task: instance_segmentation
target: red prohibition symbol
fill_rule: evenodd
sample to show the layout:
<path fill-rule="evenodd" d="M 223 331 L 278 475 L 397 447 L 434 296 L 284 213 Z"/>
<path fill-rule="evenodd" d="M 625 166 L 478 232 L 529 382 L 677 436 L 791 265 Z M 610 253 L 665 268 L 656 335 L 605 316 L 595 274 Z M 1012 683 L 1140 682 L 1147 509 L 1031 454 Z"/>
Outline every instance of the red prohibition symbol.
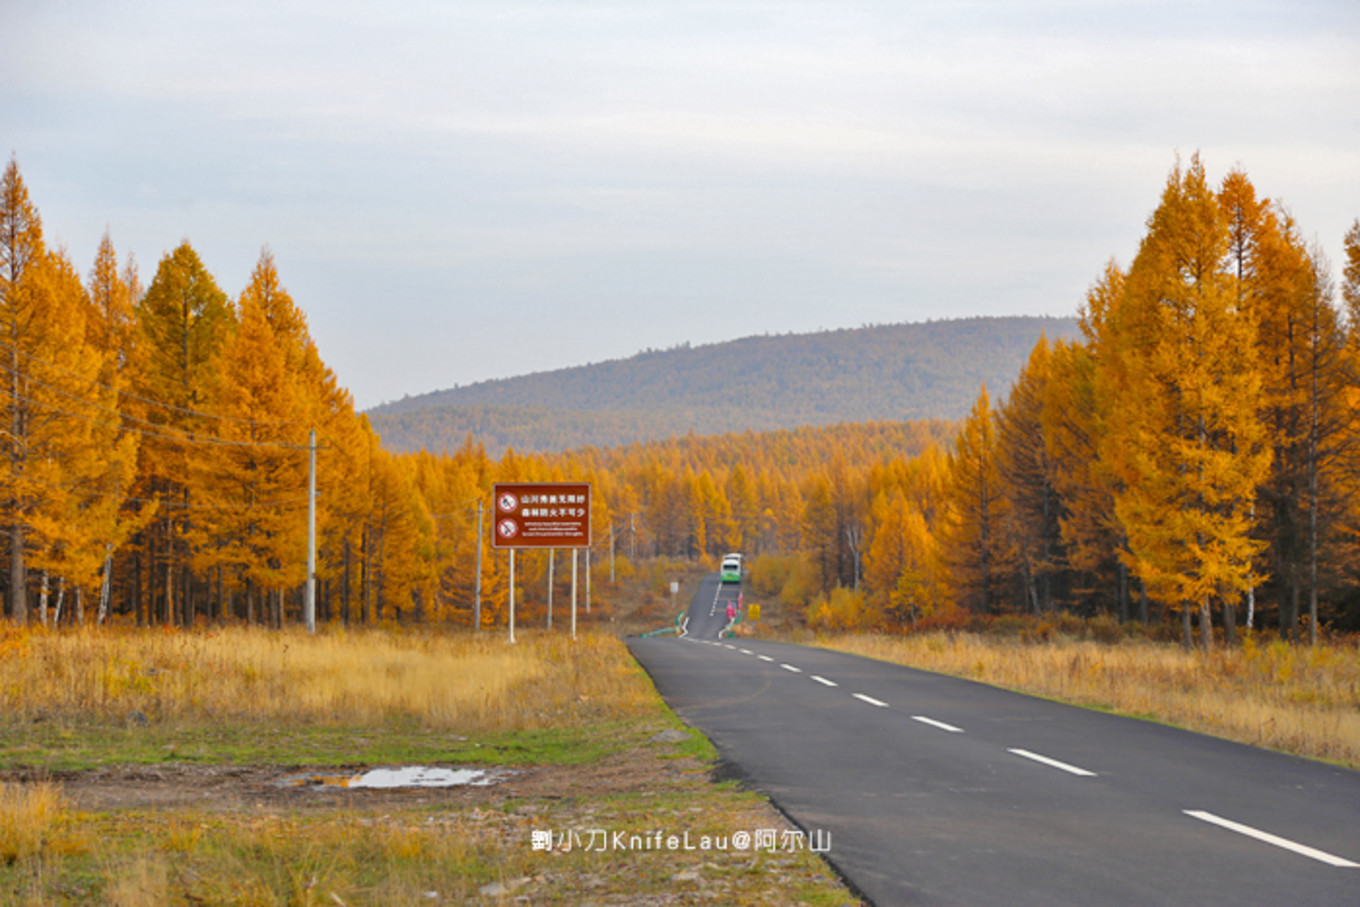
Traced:
<path fill-rule="evenodd" d="M 513 520 L 507 519 L 499 522 L 497 528 L 498 534 L 505 539 L 510 539 L 515 537 L 518 533 L 519 528 L 517 523 Z"/>
<path fill-rule="evenodd" d="M 502 493 L 498 499 L 498 506 L 501 511 L 505 513 L 510 513 L 515 511 L 518 505 L 518 501 L 514 494 L 508 493 Z"/>

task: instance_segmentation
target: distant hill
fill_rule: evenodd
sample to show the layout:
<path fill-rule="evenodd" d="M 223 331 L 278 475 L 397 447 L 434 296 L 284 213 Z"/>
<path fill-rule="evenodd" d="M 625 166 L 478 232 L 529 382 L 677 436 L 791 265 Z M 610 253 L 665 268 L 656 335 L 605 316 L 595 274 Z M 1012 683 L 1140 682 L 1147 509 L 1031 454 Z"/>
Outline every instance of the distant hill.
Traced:
<path fill-rule="evenodd" d="M 509 446 L 521 451 L 554 451 L 589 445 L 612 446 L 694 432 L 701 435 L 878 420 L 959 419 L 967 413 L 984 381 L 996 398 L 1005 394 L 1042 333 L 1055 340 L 1079 335 L 1075 319 L 1007 317 L 940 321 L 801 334 L 755 336 L 718 344 L 643 352 L 629 358 L 441 390 L 378 406 L 367 412 L 387 448 L 398 451 L 455 449 L 470 434 L 495 455 Z"/>

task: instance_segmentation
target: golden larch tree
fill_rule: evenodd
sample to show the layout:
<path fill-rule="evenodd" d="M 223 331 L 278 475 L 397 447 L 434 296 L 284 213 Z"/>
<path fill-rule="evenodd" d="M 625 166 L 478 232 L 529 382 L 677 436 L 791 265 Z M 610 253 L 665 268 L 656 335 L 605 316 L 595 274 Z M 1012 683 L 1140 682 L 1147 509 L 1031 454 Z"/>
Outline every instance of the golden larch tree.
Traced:
<path fill-rule="evenodd" d="M 1191 610 L 1198 609 L 1203 647 L 1211 647 L 1211 603 L 1241 594 L 1254 580 L 1253 560 L 1261 545 L 1250 535 L 1252 502 L 1272 460 L 1260 415 L 1262 376 L 1253 349 L 1256 327 L 1251 311 L 1239 308 L 1225 267 L 1229 238 L 1224 217 L 1197 155 L 1186 170 L 1174 168 L 1127 278 L 1124 292 L 1113 312 L 1121 396 L 1120 418 L 1114 432 L 1130 479 L 1116 496 L 1115 511 L 1129 538 L 1129 564 L 1154 597 L 1181 610 L 1187 644 Z"/>

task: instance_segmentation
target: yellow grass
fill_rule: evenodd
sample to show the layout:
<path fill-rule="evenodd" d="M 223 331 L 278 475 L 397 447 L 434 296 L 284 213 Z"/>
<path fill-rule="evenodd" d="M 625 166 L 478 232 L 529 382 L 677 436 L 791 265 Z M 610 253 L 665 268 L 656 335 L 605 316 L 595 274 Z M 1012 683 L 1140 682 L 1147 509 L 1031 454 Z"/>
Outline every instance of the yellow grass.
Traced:
<path fill-rule="evenodd" d="M 0 783 L 0 866 L 34 856 L 42 851 L 55 824 L 63 817 L 66 804 L 57 786 L 47 783 L 21 785 Z"/>
<path fill-rule="evenodd" d="M 941 632 L 901 637 L 850 635 L 822 641 L 827 647 L 1077 703 L 1148 717 L 1222 737 L 1360 768 L 1360 653 L 1354 644 L 1299 647 L 1249 637 L 1240 649 L 1220 649 L 1207 656 L 1171 645 L 1141 640 L 1110 644 L 1064 639 L 1038 643 L 970 634 Z"/>
<path fill-rule="evenodd" d="M 358 724 L 406 718 L 433 729 L 509 729 L 554 723 L 554 716 L 581 712 L 581 703 L 598 705 L 587 712 L 629 713 L 645 706 L 644 687 L 628 681 L 636 668 L 621 643 L 613 637 L 585 634 L 573 642 L 561 635 L 527 634 L 513 647 L 502 636 L 388 631 L 327 631 L 311 637 L 303 632 L 237 628 L 184 632 L 153 630 L 90 630 L 57 633 L 0 626 L 0 714 L 21 718 L 123 721 L 135 711 L 153 720 L 177 719 Z"/>

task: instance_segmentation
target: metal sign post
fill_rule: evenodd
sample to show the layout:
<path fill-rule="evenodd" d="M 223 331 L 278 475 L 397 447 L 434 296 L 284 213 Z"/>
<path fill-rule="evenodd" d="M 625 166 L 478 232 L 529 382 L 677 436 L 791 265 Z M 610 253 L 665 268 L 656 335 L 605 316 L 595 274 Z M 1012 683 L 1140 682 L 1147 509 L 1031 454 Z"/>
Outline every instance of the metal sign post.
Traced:
<path fill-rule="evenodd" d="M 513 644 L 515 639 L 515 548 L 510 548 L 509 553 L 509 593 L 508 610 L 509 642 Z"/>
<path fill-rule="evenodd" d="M 514 642 L 514 553 L 519 548 L 549 549 L 549 572 L 548 625 L 551 630 L 552 608 L 553 550 L 559 547 L 573 550 L 572 631 L 575 638 L 577 579 L 576 552 L 591 545 L 591 486 L 587 483 L 496 483 L 493 487 L 492 529 L 493 549 L 509 549 L 510 567 L 510 641 Z"/>

